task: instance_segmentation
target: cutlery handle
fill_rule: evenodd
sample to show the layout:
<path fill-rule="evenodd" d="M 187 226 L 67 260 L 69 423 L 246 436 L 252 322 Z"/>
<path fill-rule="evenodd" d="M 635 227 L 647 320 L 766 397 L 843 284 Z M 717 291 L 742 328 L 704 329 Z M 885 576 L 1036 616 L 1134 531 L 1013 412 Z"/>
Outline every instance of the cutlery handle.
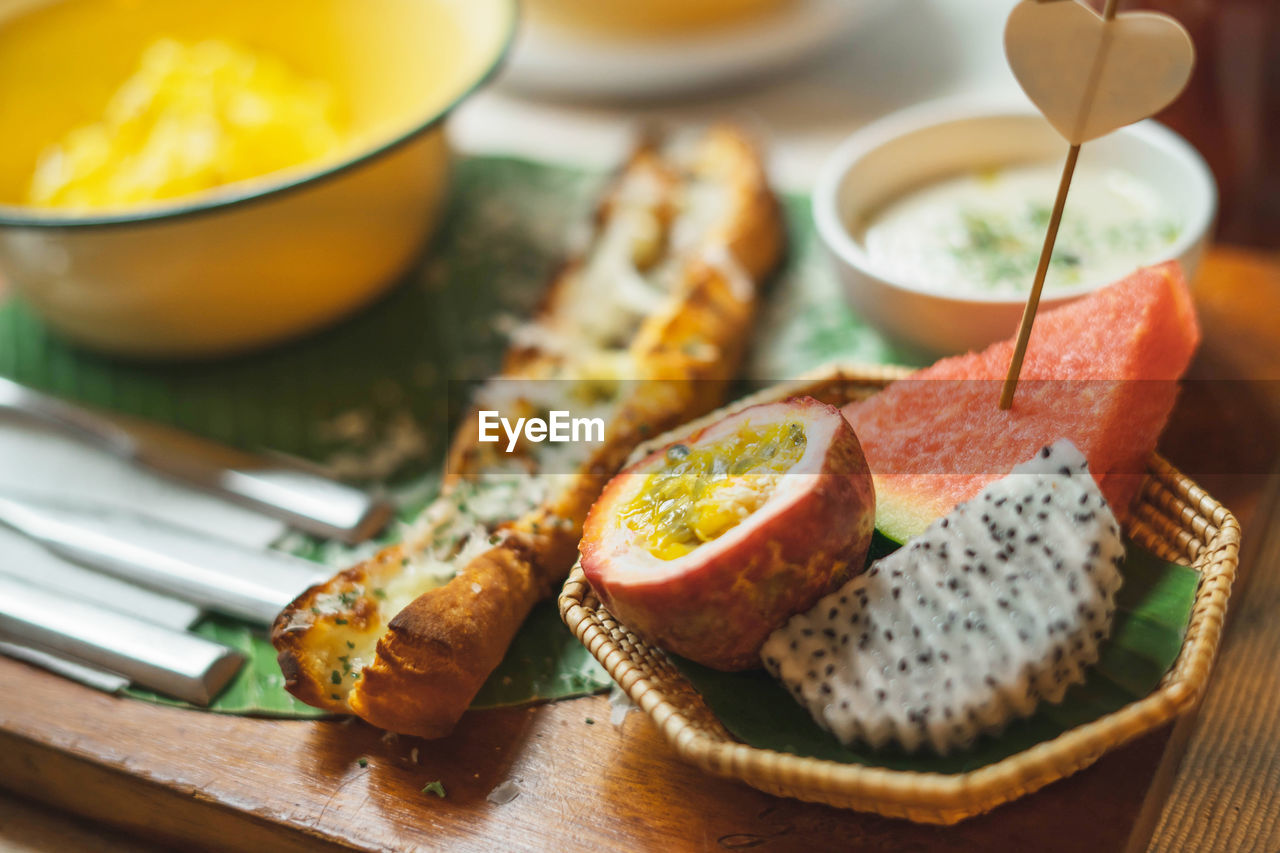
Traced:
<path fill-rule="evenodd" d="M 58 596 L 0 576 L 0 636 L 9 641 L 25 644 L 56 654 L 63 654 L 89 665 L 125 676 L 133 683 L 196 704 L 207 705 L 237 672 L 245 660 L 239 652 L 190 634 L 175 631 L 71 598 Z"/>
<path fill-rule="evenodd" d="M 307 471 L 301 467 L 271 466 L 265 464 L 261 467 L 232 469 L 216 472 L 209 478 L 192 478 L 193 482 L 225 495 L 241 505 L 257 509 L 294 527 L 324 538 L 335 538 L 352 545 L 366 541 L 385 527 L 395 513 L 390 503 L 372 498 L 363 491 Z"/>
<path fill-rule="evenodd" d="M 99 447 L 115 455 L 130 458 L 137 452 L 136 443 L 127 431 L 91 411 L 62 401 L 49 395 L 37 391 L 0 376 L 0 410 L 5 410 L 59 430 L 72 437 Z"/>
<path fill-rule="evenodd" d="M 32 664 L 107 693 L 116 693 L 129 686 L 129 679 L 117 674 L 73 660 L 63 655 L 57 655 L 28 646 L 4 641 L 0 641 L 0 654 Z"/>
<path fill-rule="evenodd" d="M 250 549 L 183 529 L 131 516 L 78 513 L 72 510 L 38 506 L 0 497 L 0 522 L 29 537 L 60 557 L 195 605 L 261 625 L 270 625 L 278 613 L 303 590 L 325 577 L 317 565 L 285 554 Z"/>
<path fill-rule="evenodd" d="M 388 502 L 374 498 L 360 490 L 334 480 L 301 463 L 289 464 L 236 450 L 168 426 L 132 419 L 108 417 L 28 388 L 0 376 L 0 409 L 19 414 L 116 455 L 263 513 L 309 533 L 354 544 L 365 541 L 383 528 L 395 512 Z"/>

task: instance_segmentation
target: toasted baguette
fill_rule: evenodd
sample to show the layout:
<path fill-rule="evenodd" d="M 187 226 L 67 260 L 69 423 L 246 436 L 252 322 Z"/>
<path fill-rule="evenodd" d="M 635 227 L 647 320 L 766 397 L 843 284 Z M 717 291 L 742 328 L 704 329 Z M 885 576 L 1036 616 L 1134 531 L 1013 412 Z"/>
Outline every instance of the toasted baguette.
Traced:
<path fill-rule="evenodd" d="M 277 618 L 272 635 L 288 690 L 308 704 L 336 712 L 351 712 L 384 729 L 427 737 L 448 735 L 503 655 L 533 605 L 554 592 L 574 562 L 584 515 L 637 442 L 719 405 L 753 322 L 759 285 L 780 257 L 784 238 L 779 212 L 753 147 L 738 131 L 723 126 L 709 131 L 694 146 L 675 152 L 650 141 L 639 146 L 598 207 L 591 245 L 556 275 L 532 324 L 514 334 L 500 377 L 480 390 L 481 397 L 509 392 L 505 380 L 540 382 L 591 397 L 607 415 L 604 441 L 554 462 L 546 444 L 521 446 L 511 455 L 498 445 L 478 443 L 475 412 L 462 422 L 451 446 L 442 492 L 406 540 L 304 592 Z M 537 408 L 517 387 L 511 405 Z"/>

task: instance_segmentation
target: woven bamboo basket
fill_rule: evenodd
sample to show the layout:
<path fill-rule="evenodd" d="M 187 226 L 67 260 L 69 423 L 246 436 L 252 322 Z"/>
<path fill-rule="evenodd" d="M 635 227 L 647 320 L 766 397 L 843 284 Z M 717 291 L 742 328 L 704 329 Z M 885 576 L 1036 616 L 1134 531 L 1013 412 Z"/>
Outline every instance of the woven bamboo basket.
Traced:
<path fill-rule="evenodd" d="M 1153 455 L 1142 490 L 1125 528 L 1131 538 L 1164 559 L 1190 565 L 1201 577 L 1179 657 L 1154 691 L 1145 698 L 990 765 L 956 774 L 899 771 L 797 756 L 749 746 L 735 740 L 711 712 L 695 689 L 663 654 L 621 626 L 594 595 L 579 566 L 574 568 L 558 599 L 565 623 L 628 695 L 650 717 L 682 759 L 718 776 L 737 779 L 769 793 L 925 823 L 952 824 L 1006 803 L 1089 766 L 1108 751 L 1157 728 L 1194 706 L 1204 691 L 1219 642 L 1229 594 L 1237 568 L 1240 528 L 1233 515 L 1160 457 Z M 909 371 L 899 368 L 836 366 L 803 379 L 766 389 L 680 429 L 680 435 L 747 405 L 806 394 L 836 405 L 868 396 Z M 657 436 L 633 454 L 633 459 L 679 436 Z"/>

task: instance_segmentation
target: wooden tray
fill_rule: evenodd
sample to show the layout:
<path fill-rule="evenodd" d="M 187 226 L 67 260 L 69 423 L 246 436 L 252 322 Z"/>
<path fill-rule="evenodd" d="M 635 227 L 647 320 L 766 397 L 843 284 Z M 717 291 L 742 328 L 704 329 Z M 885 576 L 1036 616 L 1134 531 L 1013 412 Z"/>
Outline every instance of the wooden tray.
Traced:
<path fill-rule="evenodd" d="M 1161 557 L 1188 564 L 1202 576 L 1180 655 L 1155 691 L 1147 697 L 1015 755 L 973 771 L 951 774 L 898 771 L 803 757 L 748 746 L 733 739 L 692 686 L 661 651 L 651 647 L 620 625 L 596 598 L 579 567 L 575 567 L 558 599 L 566 624 L 638 706 L 649 715 L 681 757 L 713 775 L 737 779 L 769 793 L 920 822 L 950 824 L 984 812 L 1036 790 L 1094 763 L 1106 752 L 1158 728 L 1195 704 L 1205 688 L 1220 637 L 1228 598 L 1237 567 L 1240 529 L 1233 515 L 1165 461 L 1154 455 L 1149 464 L 1149 474 L 1128 524 L 1129 536 Z M 682 435 L 748 405 L 806 394 L 836 405 L 868 396 L 909 371 L 894 368 L 835 366 L 803 379 L 766 389 L 679 430 Z M 670 433 L 647 442 L 632 458 L 679 437 Z"/>

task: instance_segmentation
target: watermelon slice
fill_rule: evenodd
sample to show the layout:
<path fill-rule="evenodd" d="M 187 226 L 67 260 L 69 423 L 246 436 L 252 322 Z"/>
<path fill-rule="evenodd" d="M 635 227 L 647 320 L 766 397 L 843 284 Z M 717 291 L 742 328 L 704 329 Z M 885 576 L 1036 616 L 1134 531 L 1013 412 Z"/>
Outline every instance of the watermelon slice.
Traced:
<path fill-rule="evenodd" d="M 1199 330 L 1189 293 L 1178 266 L 1173 263 L 1141 270 L 1078 301 L 1039 316 L 1034 325 L 1012 409 L 999 411 L 997 402 L 1013 349 L 1013 339 L 995 344 L 983 351 L 944 359 L 864 401 L 843 409 L 859 438 L 876 484 L 878 529 L 898 541 L 905 541 L 1048 444 L 1067 437 L 1084 453 L 1105 495 L 1121 519 L 1141 484 L 1147 455 L 1152 451 L 1176 400 L 1177 384 L 1199 341 Z"/>

